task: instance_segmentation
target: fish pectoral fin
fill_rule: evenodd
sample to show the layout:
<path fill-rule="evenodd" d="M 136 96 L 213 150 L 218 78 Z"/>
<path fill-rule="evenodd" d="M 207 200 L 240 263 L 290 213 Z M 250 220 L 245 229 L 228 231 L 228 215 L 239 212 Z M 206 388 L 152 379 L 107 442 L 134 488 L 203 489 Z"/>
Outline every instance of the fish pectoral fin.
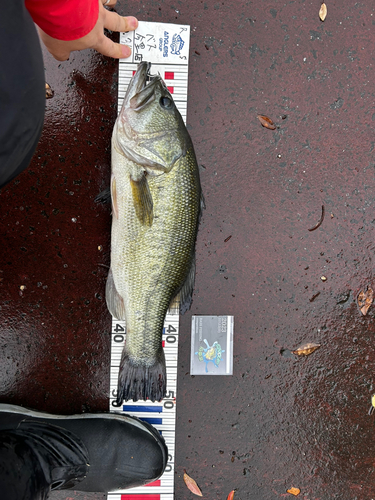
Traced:
<path fill-rule="evenodd" d="M 135 180 L 130 177 L 131 189 L 132 187 L 133 200 L 135 211 L 138 218 L 143 225 L 151 226 L 153 221 L 153 202 L 146 175 L 143 175 L 139 180 Z"/>
<path fill-rule="evenodd" d="M 183 314 L 190 309 L 192 302 L 192 296 L 194 287 L 195 277 L 196 266 L 195 261 L 195 256 L 194 254 L 192 261 L 190 269 L 187 277 L 179 293 L 180 295 L 180 313 Z"/>
<path fill-rule="evenodd" d="M 116 318 L 120 320 L 125 320 L 125 308 L 123 298 L 119 294 L 116 288 L 113 277 L 112 269 L 110 269 L 107 279 L 106 286 L 106 301 L 109 312 Z"/>

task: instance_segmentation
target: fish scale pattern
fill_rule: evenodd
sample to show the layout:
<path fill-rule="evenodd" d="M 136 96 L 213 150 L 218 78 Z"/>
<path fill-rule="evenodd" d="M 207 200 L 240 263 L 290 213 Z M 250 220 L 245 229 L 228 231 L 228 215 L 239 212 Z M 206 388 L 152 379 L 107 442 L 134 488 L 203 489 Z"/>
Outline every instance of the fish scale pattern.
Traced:
<path fill-rule="evenodd" d="M 154 358 L 156 349 L 160 349 L 163 324 L 165 315 L 171 300 L 182 286 L 189 272 L 193 257 L 200 209 L 200 190 L 198 170 L 193 150 L 191 147 L 186 156 L 178 160 L 170 172 L 153 177 L 148 178 L 149 186 L 153 201 L 154 219 L 151 227 L 142 225 L 136 215 L 133 204 L 130 180 L 124 176 L 120 181 L 116 175 L 116 185 L 119 210 L 119 217 L 112 231 L 114 240 L 112 246 L 111 267 L 116 278 L 115 282 L 117 290 L 124 300 L 126 313 L 127 335 L 126 351 L 133 357 L 146 361 Z"/>

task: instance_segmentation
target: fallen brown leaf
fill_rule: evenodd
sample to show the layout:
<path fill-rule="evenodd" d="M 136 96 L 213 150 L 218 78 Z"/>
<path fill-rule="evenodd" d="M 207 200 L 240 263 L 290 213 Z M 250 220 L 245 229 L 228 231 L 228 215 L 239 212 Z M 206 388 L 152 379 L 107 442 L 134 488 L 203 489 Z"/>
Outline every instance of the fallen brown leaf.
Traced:
<path fill-rule="evenodd" d="M 291 487 L 291 488 L 287 490 L 287 492 L 295 496 L 296 496 L 300 493 L 300 489 L 295 487 Z"/>
<path fill-rule="evenodd" d="M 194 479 L 192 478 L 185 472 L 183 478 L 186 485 L 189 490 L 194 494 L 198 496 L 203 496 L 201 491 Z"/>
<path fill-rule="evenodd" d="M 322 4 L 319 11 L 319 16 L 322 22 L 324 21 L 327 15 L 327 7 L 325 3 L 322 3 Z"/>
<path fill-rule="evenodd" d="M 46 99 L 52 98 L 54 96 L 54 92 L 50 86 L 46 81 L 45 83 Z"/>
<path fill-rule="evenodd" d="M 320 346 L 320 344 L 312 343 L 306 343 L 297 348 L 296 350 L 292 351 L 293 354 L 305 356 L 309 355 L 319 348 Z"/>
<path fill-rule="evenodd" d="M 227 500 L 233 500 L 234 496 L 235 490 L 232 490 L 229 494 L 227 498 Z"/>
<path fill-rule="evenodd" d="M 263 127 L 273 130 L 277 128 L 276 127 L 272 120 L 268 117 L 264 115 L 257 115 L 257 116 L 261 123 Z"/>
<path fill-rule="evenodd" d="M 366 291 L 361 291 L 358 295 L 357 302 L 362 314 L 365 316 L 367 314 L 368 310 L 371 305 L 373 301 L 373 290 L 368 286 Z"/>
<path fill-rule="evenodd" d="M 375 393 L 373 396 L 372 394 L 371 401 L 371 406 L 368 412 L 369 416 L 370 415 L 374 412 L 375 408 Z"/>

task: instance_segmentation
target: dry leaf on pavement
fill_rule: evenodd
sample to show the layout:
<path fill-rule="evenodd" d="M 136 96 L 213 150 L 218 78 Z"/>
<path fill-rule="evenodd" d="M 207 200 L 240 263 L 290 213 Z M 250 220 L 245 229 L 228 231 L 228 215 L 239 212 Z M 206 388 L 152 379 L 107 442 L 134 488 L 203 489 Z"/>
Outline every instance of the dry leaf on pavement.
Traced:
<path fill-rule="evenodd" d="M 46 81 L 45 84 L 45 89 L 46 95 L 46 99 L 52 98 L 54 96 L 54 92 L 51 87 Z"/>
<path fill-rule="evenodd" d="M 291 351 L 293 352 L 293 354 L 305 356 L 309 355 L 319 348 L 320 346 L 320 344 L 312 343 L 307 343 L 300 346 L 295 350 Z"/>
<path fill-rule="evenodd" d="M 264 115 L 257 115 L 257 116 L 261 123 L 263 127 L 273 130 L 277 128 L 276 127 L 272 120 L 268 117 Z"/>
<path fill-rule="evenodd" d="M 296 496 L 300 493 L 300 489 L 295 487 L 292 487 L 286 491 L 291 494 Z"/>
<path fill-rule="evenodd" d="M 324 21 L 327 15 L 327 7 L 325 3 L 322 3 L 322 4 L 319 11 L 319 16 L 322 22 L 323 21 Z"/>
<path fill-rule="evenodd" d="M 183 478 L 186 485 L 189 490 L 194 494 L 198 496 L 203 496 L 201 491 L 194 479 L 192 479 L 185 471 Z"/>
<path fill-rule="evenodd" d="M 375 408 L 375 393 L 373 396 L 372 394 L 371 401 L 371 406 L 368 412 L 369 416 L 370 415 L 374 412 Z"/>
<path fill-rule="evenodd" d="M 371 305 L 373 301 L 373 290 L 369 287 L 368 286 L 366 291 L 362 290 L 358 295 L 357 302 L 362 314 L 365 316 L 367 314 L 368 310 Z"/>

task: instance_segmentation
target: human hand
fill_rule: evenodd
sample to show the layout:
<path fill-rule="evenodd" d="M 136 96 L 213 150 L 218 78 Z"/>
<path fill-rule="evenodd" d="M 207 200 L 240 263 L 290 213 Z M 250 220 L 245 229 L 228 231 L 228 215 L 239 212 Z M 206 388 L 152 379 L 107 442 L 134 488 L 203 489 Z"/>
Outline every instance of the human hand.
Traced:
<path fill-rule="evenodd" d="M 124 17 L 114 12 L 108 11 L 103 5 L 114 6 L 118 0 L 99 0 L 99 12 L 98 19 L 93 29 L 88 34 L 81 38 L 74 40 L 66 41 L 53 38 L 39 28 L 40 37 L 48 50 L 52 54 L 54 58 L 60 61 L 64 61 L 68 59 L 72 51 L 78 51 L 90 48 L 94 49 L 103 55 L 115 58 L 126 58 L 130 56 L 131 52 L 130 47 L 111 41 L 104 33 L 104 28 L 112 31 L 121 32 L 132 31 L 136 29 L 138 25 L 137 19 L 132 16 Z"/>

